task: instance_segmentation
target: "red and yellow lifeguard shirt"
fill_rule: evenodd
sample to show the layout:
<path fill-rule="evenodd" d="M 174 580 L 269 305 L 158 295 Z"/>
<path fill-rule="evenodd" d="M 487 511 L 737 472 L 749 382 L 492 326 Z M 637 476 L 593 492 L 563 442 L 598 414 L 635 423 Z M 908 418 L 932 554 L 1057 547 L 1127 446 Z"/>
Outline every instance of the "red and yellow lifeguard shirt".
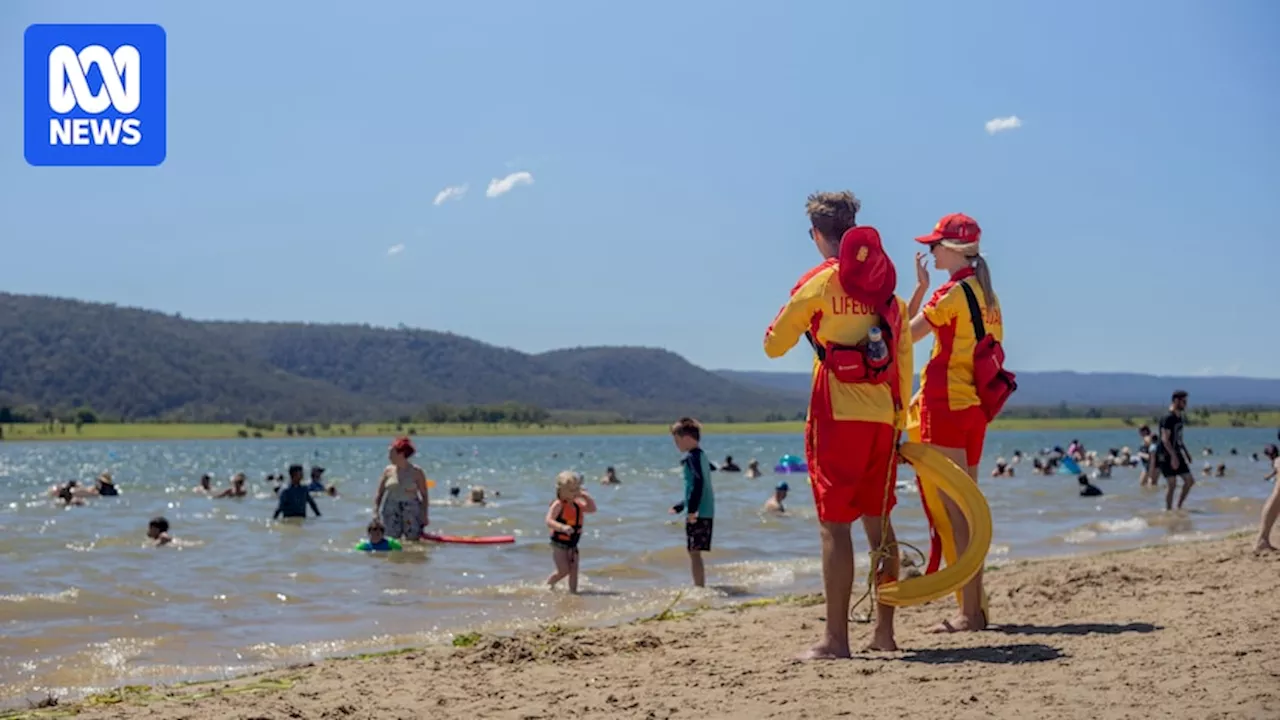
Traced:
<path fill-rule="evenodd" d="M 838 259 L 830 258 L 802 276 L 791 295 L 766 332 L 763 349 L 770 358 L 781 357 L 798 343 L 806 331 L 810 331 L 821 345 L 833 344 L 852 346 L 864 340 L 871 328 L 879 323 L 879 317 L 871 307 L 856 301 L 844 292 L 838 277 Z M 831 396 L 830 401 L 834 421 L 851 420 L 889 424 L 901 429 L 905 424 L 905 411 L 895 419 L 895 408 L 889 384 L 841 383 L 828 376 Z M 902 300 L 895 297 L 895 302 L 899 303 L 902 326 L 895 332 L 897 343 L 896 353 L 901 407 L 907 408 L 912 386 L 913 352 L 906 307 Z M 815 357 L 813 373 L 827 372 Z"/>
<path fill-rule="evenodd" d="M 962 410 L 980 405 L 974 378 L 974 352 L 976 344 L 976 331 L 965 294 L 959 284 L 967 281 L 981 308 L 985 332 L 1003 343 L 1003 323 L 998 301 L 989 301 L 976 281 L 968 280 L 974 276 L 972 268 L 965 268 L 957 273 L 937 290 L 923 308 L 922 313 L 934 329 L 935 340 L 930 360 L 921 374 L 921 393 L 923 402 L 939 408 L 944 401 L 948 410 Z"/>

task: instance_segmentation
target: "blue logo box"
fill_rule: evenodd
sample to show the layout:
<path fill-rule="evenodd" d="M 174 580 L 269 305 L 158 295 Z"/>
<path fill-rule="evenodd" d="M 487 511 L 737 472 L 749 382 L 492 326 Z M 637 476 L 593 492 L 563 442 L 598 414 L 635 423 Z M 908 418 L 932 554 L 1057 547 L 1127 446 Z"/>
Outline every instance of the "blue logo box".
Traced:
<path fill-rule="evenodd" d="M 164 162 L 167 150 L 166 93 L 166 32 L 158 24 L 33 24 L 26 29 L 24 40 L 24 156 L 32 166 L 158 166 Z"/>

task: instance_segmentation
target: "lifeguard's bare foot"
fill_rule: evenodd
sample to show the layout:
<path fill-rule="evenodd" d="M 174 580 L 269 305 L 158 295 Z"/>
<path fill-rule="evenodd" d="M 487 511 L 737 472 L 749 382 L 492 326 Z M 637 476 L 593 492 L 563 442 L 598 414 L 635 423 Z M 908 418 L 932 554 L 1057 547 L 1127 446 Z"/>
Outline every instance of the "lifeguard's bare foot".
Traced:
<path fill-rule="evenodd" d="M 1278 550 L 1266 540 L 1261 540 L 1256 543 L 1254 550 L 1255 553 L 1273 552 Z"/>
<path fill-rule="evenodd" d="M 796 659 L 801 661 L 824 660 L 849 659 L 852 655 L 847 644 L 842 646 L 831 643 L 825 642 L 820 642 L 804 652 L 796 656 Z"/>
<path fill-rule="evenodd" d="M 899 649 L 892 634 L 883 635 L 876 633 L 871 642 L 863 648 L 864 652 L 893 652 Z"/>
<path fill-rule="evenodd" d="M 968 617 L 961 615 L 954 618 L 946 620 L 930 629 L 929 633 L 941 634 L 965 632 L 975 632 L 984 630 L 986 626 L 985 618 L 980 615 L 976 617 Z"/>

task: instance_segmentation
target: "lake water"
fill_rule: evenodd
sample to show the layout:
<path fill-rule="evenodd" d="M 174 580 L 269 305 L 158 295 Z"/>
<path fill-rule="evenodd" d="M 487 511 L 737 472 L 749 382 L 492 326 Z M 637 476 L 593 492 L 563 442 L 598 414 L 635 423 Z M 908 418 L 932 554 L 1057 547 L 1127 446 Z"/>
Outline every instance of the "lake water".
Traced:
<path fill-rule="evenodd" d="M 759 509 L 779 477 L 713 474 L 718 511 L 706 589 L 691 593 L 682 527 L 666 511 L 682 494 L 677 453 L 668 437 L 576 437 L 420 439 L 417 459 L 435 481 L 431 529 L 456 534 L 515 534 L 517 543 L 503 546 L 410 545 L 401 553 L 371 555 L 351 551 L 370 516 L 375 480 L 385 463 L 386 441 L 377 439 L 120 443 L 0 443 L 0 698 L 10 701 L 48 690 L 75 694 L 120 684 L 217 677 L 326 656 L 449 640 L 454 632 L 507 630 L 554 620 L 572 624 L 601 624 L 659 612 L 682 592 L 677 607 L 820 589 L 819 545 L 812 499 L 803 476 L 792 476 L 786 517 L 761 516 Z M 1266 468 L 1248 457 L 1275 436 L 1271 429 L 1186 430 L 1198 475 L 1207 444 L 1228 467 L 1226 478 L 1200 477 L 1184 513 L 1163 513 L 1163 492 L 1139 489 L 1136 470 L 1122 469 L 1096 482 L 1107 495 L 1081 499 L 1074 476 L 1032 476 L 1027 460 L 1016 478 L 982 479 L 996 526 L 990 561 L 1195 539 L 1252 526 L 1270 486 L 1260 480 Z M 616 466 L 622 486 L 589 485 L 601 508 L 588 522 L 582 543 L 582 596 L 548 592 L 542 584 L 552 565 L 543 518 L 558 470 L 575 469 L 597 478 L 608 464 Z M 300 522 L 273 522 L 274 496 L 262 479 L 294 462 L 323 464 L 340 497 L 316 496 L 324 517 Z M 1138 444 L 1134 431 L 991 433 L 983 473 L 998 456 L 1081 440 L 1092 450 Z M 768 468 L 784 453 L 802 453 L 802 437 L 714 435 L 702 443 L 712 458 L 758 459 Z M 45 494 L 50 484 L 74 477 L 86 482 L 106 468 L 112 471 L 123 495 L 69 508 L 54 507 Z M 913 485 L 903 490 L 895 519 L 901 538 L 927 548 L 923 515 Z M 214 500 L 191 492 L 201 473 L 212 473 L 221 487 L 236 470 L 250 475 L 250 498 Z M 479 484 L 502 495 L 483 508 L 445 504 L 449 484 Z M 159 513 L 169 518 L 179 546 L 153 549 L 143 543 L 148 519 Z"/>

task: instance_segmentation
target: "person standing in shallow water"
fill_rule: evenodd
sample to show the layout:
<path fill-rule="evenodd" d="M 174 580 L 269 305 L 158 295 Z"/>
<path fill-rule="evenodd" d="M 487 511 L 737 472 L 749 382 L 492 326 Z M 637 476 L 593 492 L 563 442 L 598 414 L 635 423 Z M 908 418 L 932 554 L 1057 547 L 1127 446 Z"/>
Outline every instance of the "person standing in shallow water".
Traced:
<path fill-rule="evenodd" d="M 1181 509 L 1195 483 L 1194 477 L 1190 466 L 1191 457 L 1183 442 L 1184 415 L 1188 402 L 1188 392 L 1179 389 L 1172 394 L 1169 411 L 1160 422 L 1156 458 L 1156 465 L 1167 483 L 1166 498 L 1166 511 L 1174 510 L 1174 499 L 1178 477 L 1183 481 L 1182 490 L 1177 500 L 1177 509 Z"/>
<path fill-rule="evenodd" d="M 919 404 L 921 440 L 966 470 L 976 484 L 988 423 L 979 398 L 974 373 L 974 354 L 977 347 L 977 327 L 966 296 L 965 287 L 974 293 L 986 333 L 1003 343 L 1002 314 L 986 262 L 980 252 L 981 229 L 975 219 L 958 212 L 940 219 L 932 232 L 915 240 L 927 246 L 936 268 L 950 274 L 950 278 L 920 307 L 929 285 L 927 254 L 916 253 L 917 285 L 909 306 L 911 338 L 917 342 L 932 334 L 934 338 L 932 354 L 920 377 Z M 962 589 L 960 614 L 934 627 L 931 632 L 979 631 L 986 628 L 987 620 L 983 605 L 983 577 L 981 571 Z M 943 500 L 952 526 L 957 554 L 964 554 L 970 538 L 968 523 L 958 506 L 944 496 Z"/>
<path fill-rule="evenodd" d="M 424 470 L 408 461 L 417 451 L 409 437 L 399 437 L 388 448 L 389 465 L 383 470 L 374 499 L 374 515 L 381 517 L 388 537 L 418 541 L 424 528 L 429 524 L 429 503 L 427 481 Z"/>

